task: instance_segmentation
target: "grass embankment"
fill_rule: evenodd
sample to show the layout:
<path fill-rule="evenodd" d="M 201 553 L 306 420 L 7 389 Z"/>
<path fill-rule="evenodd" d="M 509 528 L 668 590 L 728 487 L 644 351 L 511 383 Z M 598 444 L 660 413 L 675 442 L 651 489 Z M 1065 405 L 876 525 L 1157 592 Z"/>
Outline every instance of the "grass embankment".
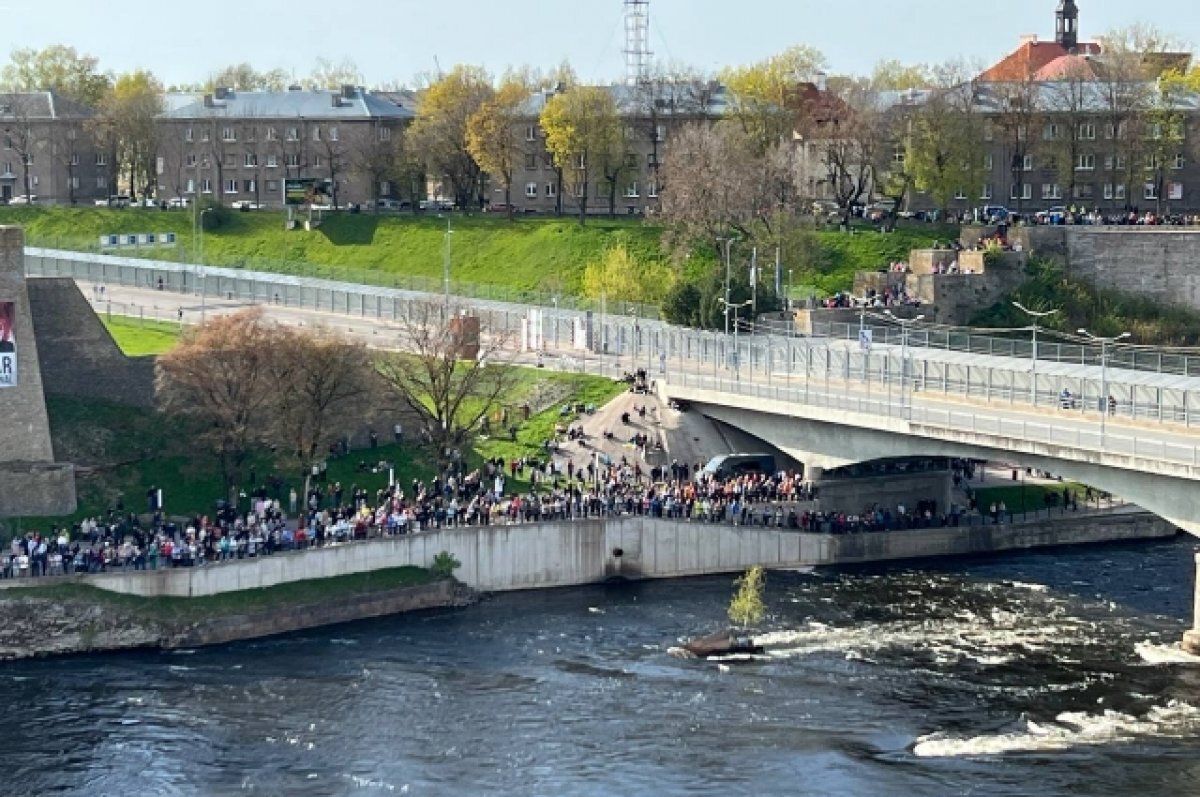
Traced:
<path fill-rule="evenodd" d="M 105 317 L 101 316 L 101 320 L 112 336 L 117 344 L 127 356 L 136 357 L 163 354 L 176 344 L 183 330 L 179 325 L 157 321 L 147 321 L 121 316 Z"/>
<path fill-rule="evenodd" d="M 1131 343 L 1146 345 L 1194 346 L 1200 344 L 1200 313 L 1182 305 L 1166 303 L 1159 299 L 1099 288 L 1085 281 L 1067 276 L 1055 262 L 1031 260 L 1027 267 L 1028 280 L 1016 292 L 972 318 L 972 325 L 1003 328 L 1024 327 L 1029 323 L 1028 317 L 1011 305 L 1014 300 L 1038 312 L 1057 308 L 1058 314 L 1041 319 L 1040 324 L 1048 329 L 1071 333 L 1083 327 L 1096 335 L 1108 337 L 1131 332 Z"/>
<path fill-rule="evenodd" d="M 303 605 L 319 604 L 407 587 L 424 585 L 437 580 L 432 572 L 424 568 L 401 567 L 358 574 L 283 584 L 267 588 L 233 592 L 220 595 L 194 598 L 178 597 L 157 597 L 151 598 L 115 593 L 80 584 L 62 584 L 33 588 L 14 588 L 0 593 L 0 600 L 34 599 L 58 606 L 74 603 L 103 607 L 123 612 L 134 617 L 157 621 L 188 621 L 265 612 Z"/>
<path fill-rule="evenodd" d="M 356 282 L 441 291 L 446 221 L 435 216 L 330 214 L 316 231 L 286 230 L 281 211 L 231 212 L 223 226 L 203 234 L 205 260 L 211 264 L 343 279 Z M 588 263 L 598 260 L 607 248 L 621 240 L 641 262 L 667 262 L 671 256 L 662 248 L 663 227 L 637 219 L 591 219 L 582 227 L 572 218 L 525 216 L 511 219 L 498 215 L 451 215 L 451 268 L 453 281 L 467 293 L 478 293 L 501 299 L 577 295 L 582 291 L 582 276 Z M 861 226 L 848 233 L 826 228 L 800 235 L 783 248 L 781 282 L 788 283 L 788 270 L 794 296 L 824 295 L 851 288 L 855 271 L 884 269 L 890 261 L 907 260 L 909 251 L 955 236 L 954 230 L 936 225 L 914 224 L 886 234 Z M 122 254 L 188 262 L 193 256 L 192 215 L 189 211 L 89 208 L 2 208 L 0 223 L 24 225 L 30 245 L 94 251 L 102 234 L 174 232 L 179 243 L 173 248 L 121 249 Z M 684 277 L 695 276 L 717 261 L 716 251 L 702 246 L 679 269 Z M 765 277 L 772 278 L 773 253 L 759 251 Z M 749 262 L 751 251 L 734 249 L 734 262 L 740 267 Z"/>
<path fill-rule="evenodd" d="M 1066 481 L 1053 484 L 1021 484 L 1015 483 L 1011 485 L 979 488 L 974 491 L 977 509 L 986 515 L 992 503 L 1004 504 L 1008 512 L 1019 514 L 1026 512 L 1038 512 L 1048 509 L 1047 496 L 1054 496 L 1054 507 L 1063 507 L 1062 493 L 1065 488 L 1074 493 L 1076 501 L 1082 503 L 1087 487 L 1078 483 Z"/>

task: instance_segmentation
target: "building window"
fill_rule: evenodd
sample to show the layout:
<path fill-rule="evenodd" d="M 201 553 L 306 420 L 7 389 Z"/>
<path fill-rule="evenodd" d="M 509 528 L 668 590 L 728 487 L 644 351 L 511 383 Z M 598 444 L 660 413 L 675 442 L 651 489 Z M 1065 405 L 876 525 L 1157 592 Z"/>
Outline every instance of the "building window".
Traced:
<path fill-rule="evenodd" d="M 1078 171 L 1090 171 L 1095 169 L 1095 154 L 1080 154 L 1077 158 L 1075 169 Z"/>
<path fill-rule="evenodd" d="M 525 170 L 536 170 L 537 166 L 537 156 L 533 154 L 525 154 Z"/>
<path fill-rule="evenodd" d="M 244 192 L 252 194 L 256 193 L 257 188 L 255 179 L 248 179 L 243 181 L 242 187 Z"/>
<path fill-rule="evenodd" d="M 70 160 L 69 162 L 71 166 L 79 166 L 79 157 L 78 153 L 72 153 L 70 156 Z"/>
<path fill-rule="evenodd" d="M 39 185 L 39 178 L 36 174 L 30 177 L 31 185 L 35 186 Z"/>
<path fill-rule="evenodd" d="M 300 165 L 300 157 L 298 153 L 289 153 L 286 157 L 286 163 L 289 168 L 298 168 Z"/>
<path fill-rule="evenodd" d="M 267 128 L 266 133 L 266 139 L 269 141 L 276 141 L 278 137 L 277 129 L 273 126 Z"/>
<path fill-rule="evenodd" d="M 232 142 L 236 141 L 235 129 L 231 127 L 225 127 L 222 131 L 222 140 L 226 142 Z"/>
<path fill-rule="evenodd" d="M 660 165 L 660 163 L 657 154 L 653 153 L 647 155 L 647 167 L 650 169 L 657 169 Z"/>
<path fill-rule="evenodd" d="M 585 194 L 586 183 L 581 181 L 573 184 L 572 188 L 574 197 L 579 198 L 583 198 Z"/>
<path fill-rule="evenodd" d="M 335 142 L 339 141 L 339 132 L 337 126 L 330 126 L 328 132 L 328 141 Z"/>
<path fill-rule="evenodd" d="M 254 142 L 256 138 L 256 132 L 254 127 L 248 127 L 244 129 L 244 140 L 248 142 Z"/>
<path fill-rule="evenodd" d="M 993 197 L 992 185 L 990 184 L 984 184 L 981 190 L 980 199 L 985 200 L 991 200 Z"/>
<path fill-rule="evenodd" d="M 959 188 L 955 190 L 954 200 L 963 200 L 967 199 L 967 194 L 964 188 Z"/>
<path fill-rule="evenodd" d="M 1181 201 L 1183 198 L 1183 184 L 1179 182 L 1172 182 L 1168 184 L 1168 192 L 1167 199 L 1170 201 Z"/>
<path fill-rule="evenodd" d="M 1043 135 L 1044 140 L 1055 140 L 1059 138 L 1060 133 L 1059 126 L 1055 123 L 1048 123 L 1044 126 Z"/>
<path fill-rule="evenodd" d="M 1082 140 L 1094 140 L 1096 137 L 1096 128 L 1094 123 L 1081 123 L 1079 126 L 1078 138 Z"/>
<path fill-rule="evenodd" d="M 545 189 L 545 194 L 547 198 L 556 198 L 558 193 L 558 188 L 556 183 L 551 182 L 546 184 Z"/>
<path fill-rule="evenodd" d="M 651 198 L 657 198 L 659 195 L 657 181 L 652 180 L 647 183 L 647 196 Z"/>
<path fill-rule="evenodd" d="M 1118 129 L 1117 125 L 1110 123 L 1106 123 L 1104 130 L 1104 139 L 1111 140 L 1117 137 Z"/>
<path fill-rule="evenodd" d="M 77 133 L 76 129 L 72 128 L 68 128 L 66 132 L 66 136 L 67 140 L 74 141 L 77 137 Z"/>
<path fill-rule="evenodd" d="M 279 190 L 279 181 L 275 180 L 265 180 L 265 190 L 269 193 L 271 193 Z"/>
<path fill-rule="evenodd" d="M 528 198 L 536 198 L 538 195 L 538 183 L 530 182 L 525 185 L 525 196 Z"/>
<path fill-rule="evenodd" d="M 210 178 L 202 178 L 200 181 L 200 188 L 202 193 L 212 193 L 212 183 Z"/>
<path fill-rule="evenodd" d="M 994 138 L 994 128 L 992 122 L 989 120 L 985 120 L 983 128 L 984 136 L 984 140 L 991 142 Z"/>
<path fill-rule="evenodd" d="M 243 165 L 248 168 L 257 167 L 258 163 L 256 154 L 248 151 L 244 156 L 244 161 Z"/>
<path fill-rule="evenodd" d="M 225 184 L 224 191 L 228 194 L 234 194 L 238 193 L 238 179 L 228 179 Z"/>
<path fill-rule="evenodd" d="M 236 155 L 232 154 L 227 154 L 223 160 L 224 166 L 227 168 L 236 168 L 237 162 Z"/>
<path fill-rule="evenodd" d="M 381 142 L 386 142 L 391 140 L 392 131 L 390 127 L 380 127 L 378 133 L 378 137 Z"/>
<path fill-rule="evenodd" d="M 1034 159 L 1032 154 L 1025 154 L 1022 158 L 1021 165 L 1022 171 L 1032 171 L 1034 167 Z"/>
<path fill-rule="evenodd" d="M 625 167 L 633 169 L 638 167 L 638 158 L 636 154 L 626 154 L 625 159 Z"/>
<path fill-rule="evenodd" d="M 322 140 L 321 135 L 321 131 L 318 125 L 313 127 L 312 134 L 312 140 L 315 142 L 319 142 Z"/>
<path fill-rule="evenodd" d="M 906 160 L 906 151 L 904 145 L 898 144 L 893 146 L 892 163 L 898 166 L 903 166 Z"/>
<path fill-rule="evenodd" d="M 379 194 L 386 197 L 391 195 L 391 186 L 389 181 L 384 180 L 379 183 Z"/>
<path fill-rule="evenodd" d="M 190 178 L 186 181 L 185 193 L 191 194 L 195 193 L 195 183 L 194 179 Z"/>
<path fill-rule="evenodd" d="M 1153 182 L 1148 182 L 1144 184 L 1144 189 L 1143 198 L 1146 200 L 1158 200 L 1157 184 Z"/>
<path fill-rule="evenodd" d="M 202 155 L 200 161 L 200 168 L 209 168 L 210 164 L 210 160 L 208 155 Z"/>
<path fill-rule="evenodd" d="M 185 130 L 185 134 L 184 138 L 185 142 L 193 142 L 194 138 L 194 133 L 192 127 L 187 127 Z"/>
<path fill-rule="evenodd" d="M 994 160 L 993 155 L 989 153 L 984 155 L 983 162 L 983 167 L 985 171 L 991 171 L 994 166 Z"/>
<path fill-rule="evenodd" d="M 107 166 L 108 161 L 106 153 L 99 152 L 95 156 L 95 166 Z"/>
<path fill-rule="evenodd" d="M 637 181 L 632 181 L 625 186 L 624 193 L 624 198 L 636 198 L 640 197 L 639 185 Z"/>
<path fill-rule="evenodd" d="M 1183 169 L 1185 164 L 1185 160 L 1184 155 L 1181 153 L 1175 155 L 1174 160 L 1172 165 L 1172 169 L 1179 170 Z"/>
<path fill-rule="evenodd" d="M 1056 200 L 1061 199 L 1061 187 L 1055 183 L 1042 184 L 1042 199 L 1047 200 Z"/>
<path fill-rule="evenodd" d="M 210 139 L 210 131 L 206 128 L 201 129 L 201 142 L 208 142 Z"/>
<path fill-rule="evenodd" d="M 80 186 L 80 181 L 78 176 L 72 176 L 70 179 L 70 185 L 72 189 L 78 190 Z"/>
<path fill-rule="evenodd" d="M 321 155 L 316 155 L 313 159 L 313 164 L 314 168 L 323 168 L 323 161 Z"/>
<path fill-rule="evenodd" d="M 267 168 L 278 168 L 278 156 L 274 154 L 268 154 L 267 158 L 266 163 Z"/>
<path fill-rule="evenodd" d="M 658 124 L 655 128 L 655 141 L 660 142 L 665 141 L 666 137 L 666 126 L 662 124 Z"/>
<path fill-rule="evenodd" d="M 526 129 L 526 133 L 525 140 L 528 142 L 533 142 L 537 140 L 537 125 L 528 125 Z"/>
<path fill-rule="evenodd" d="M 1073 195 L 1074 199 L 1087 200 L 1094 199 L 1094 188 L 1092 184 L 1078 184 L 1074 186 Z"/>
<path fill-rule="evenodd" d="M 555 164 L 554 159 L 552 155 L 547 153 L 543 156 L 545 168 L 551 170 L 555 169 Z"/>
<path fill-rule="evenodd" d="M 185 167 L 195 167 L 197 162 L 197 157 L 194 153 L 190 153 L 185 156 Z"/>
<path fill-rule="evenodd" d="M 294 142 L 299 140 L 299 132 L 298 128 L 294 127 L 288 127 L 286 134 L 286 140 Z"/>
<path fill-rule="evenodd" d="M 581 170 L 586 169 L 586 156 L 581 153 L 576 156 L 575 161 L 575 168 Z"/>
<path fill-rule="evenodd" d="M 1027 137 L 1027 126 L 1022 124 L 1017 126 L 1016 136 L 1018 141 L 1024 141 Z"/>
<path fill-rule="evenodd" d="M 108 179 L 106 175 L 98 175 L 96 178 L 96 187 L 102 189 L 106 189 L 108 186 Z"/>

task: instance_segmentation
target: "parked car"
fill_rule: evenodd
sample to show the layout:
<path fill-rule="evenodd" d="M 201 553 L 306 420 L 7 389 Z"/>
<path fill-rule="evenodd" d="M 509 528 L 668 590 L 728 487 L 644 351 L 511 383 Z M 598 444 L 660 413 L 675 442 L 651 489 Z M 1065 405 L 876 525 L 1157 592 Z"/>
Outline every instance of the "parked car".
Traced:
<path fill-rule="evenodd" d="M 168 201 L 168 207 L 173 209 L 188 208 L 190 203 L 188 198 L 184 197 L 174 197 Z"/>
<path fill-rule="evenodd" d="M 38 199 L 37 195 L 19 195 L 12 197 L 9 201 L 9 205 L 29 205 L 36 204 Z"/>
<path fill-rule="evenodd" d="M 454 203 L 443 200 L 422 200 L 419 205 L 420 210 L 424 211 L 439 212 L 450 211 L 454 210 Z"/>
<path fill-rule="evenodd" d="M 1036 220 L 1041 224 L 1060 225 L 1064 223 L 1066 218 L 1066 206 L 1053 206 L 1044 211 L 1039 211 L 1036 215 Z"/>
<path fill-rule="evenodd" d="M 409 209 L 411 206 L 409 202 L 388 198 L 379 198 L 375 204 L 376 210 L 380 212 L 397 212 Z"/>
<path fill-rule="evenodd" d="M 891 202 L 876 202 L 866 207 L 863 212 L 863 218 L 871 222 L 879 222 L 890 216 L 894 206 Z"/>
<path fill-rule="evenodd" d="M 231 203 L 230 202 L 230 207 L 237 210 L 246 211 L 257 210 L 261 208 L 260 204 L 249 200 L 237 200 Z"/>
<path fill-rule="evenodd" d="M 484 212 L 493 213 L 501 213 L 505 214 L 512 213 L 516 213 L 520 212 L 520 209 L 513 205 L 504 203 L 493 203 L 486 208 Z"/>
<path fill-rule="evenodd" d="M 130 197 L 127 195 L 111 195 L 107 201 L 107 206 L 115 208 L 126 208 L 130 207 L 131 201 Z"/>
<path fill-rule="evenodd" d="M 1008 221 L 1010 214 L 1008 209 L 1003 206 L 998 206 L 986 205 L 981 209 L 979 219 L 981 223 L 990 224 L 995 224 Z"/>

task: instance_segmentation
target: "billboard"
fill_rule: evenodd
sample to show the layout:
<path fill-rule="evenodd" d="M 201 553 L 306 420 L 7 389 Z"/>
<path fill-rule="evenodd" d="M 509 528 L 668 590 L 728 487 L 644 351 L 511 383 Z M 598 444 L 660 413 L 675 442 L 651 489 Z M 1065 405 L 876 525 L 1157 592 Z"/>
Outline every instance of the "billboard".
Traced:
<path fill-rule="evenodd" d="M 284 201 L 285 206 L 332 205 L 333 184 L 331 179 L 305 178 L 288 178 L 283 181 Z"/>
<path fill-rule="evenodd" d="M 0 388 L 15 387 L 17 383 L 17 368 L 15 334 L 16 309 L 14 301 L 0 301 Z"/>

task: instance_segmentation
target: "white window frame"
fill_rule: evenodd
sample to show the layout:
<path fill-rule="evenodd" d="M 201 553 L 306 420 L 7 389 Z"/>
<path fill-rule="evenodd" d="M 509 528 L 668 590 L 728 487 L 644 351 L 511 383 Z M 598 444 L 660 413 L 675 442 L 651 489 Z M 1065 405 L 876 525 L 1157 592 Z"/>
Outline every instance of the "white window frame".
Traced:
<path fill-rule="evenodd" d="M 1056 183 L 1042 183 L 1042 200 L 1061 200 L 1062 198 L 1061 186 Z"/>
<path fill-rule="evenodd" d="M 637 181 L 635 180 L 629 182 L 625 187 L 623 197 L 629 199 L 635 199 L 640 198 L 640 187 Z"/>
<path fill-rule="evenodd" d="M 1095 140 L 1096 136 L 1096 127 L 1094 123 L 1089 122 L 1080 123 L 1078 130 L 1078 136 L 1080 140 Z"/>
<path fill-rule="evenodd" d="M 985 183 L 982 187 L 980 197 L 981 200 L 991 200 L 993 197 L 993 189 L 991 183 Z"/>
<path fill-rule="evenodd" d="M 256 168 L 258 165 L 257 157 L 256 153 L 251 152 L 244 153 L 243 167 L 248 168 Z"/>
<path fill-rule="evenodd" d="M 650 179 L 647 184 L 647 198 L 658 198 L 659 195 L 658 184 L 656 180 Z"/>
<path fill-rule="evenodd" d="M 269 141 L 274 141 L 278 139 L 278 134 L 277 129 L 273 126 L 269 126 L 266 131 L 266 139 Z"/>
<path fill-rule="evenodd" d="M 79 166 L 80 161 L 78 153 L 71 153 L 69 163 L 70 166 Z"/>
<path fill-rule="evenodd" d="M 226 180 L 224 193 L 227 195 L 230 194 L 235 194 L 239 193 L 238 186 L 239 186 L 239 182 L 237 178 L 227 178 Z"/>
<path fill-rule="evenodd" d="M 1174 170 L 1180 170 L 1184 168 L 1185 164 L 1185 156 L 1181 153 L 1177 153 L 1174 158 L 1174 160 L 1171 168 Z"/>
<path fill-rule="evenodd" d="M 387 142 L 391 140 L 392 134 L 392 130 L 390 127 L 382 126 L 378 128 L 378 139 L 382 142 Z"/>
<path fill-rule="evenodd" d="M 185 130 L 184 141 L 190 143 L 194 141 L 194 132 L 193 128 L 189 126 Z"/>
<path fill-rule="evenodd" d="M 95 166 L 107 166 L 108 162 L 107 153 L 101 152 L 97 152 L 95 156 Z"/>
<path fill-rule="evenodd" d="M 278 156 L 275 154 L 267 154 L 266 168 L 277 168 L 279 164 L 278 163 Z"/>
<path fill-rule="evenodd" d="M 313 142 L 322 142 L 321 129 L 318 124 L 313 126 L 312 133 L 312 138 Z"/>
<path fill-rule="evenodd" d="M 236 129 L 232 127 L 225 127 L 222 131 L 222 141 L 227 142 L 236 142 Z"/>
<path fill-rule="evenodd" d="M 70 177 L 70 185 L 73 190 L 78 190 L 80 186 L 79 176 L 75 175 Z"/>
<path fill-rule="evenodd" d="M 1158 197 L 1156 180 L 1144 183 L 1143 188 L 1143 200 L 1152 200 L 1157 201 Z"/>
<path fill-rule="evenodd" d="M 1167 201 L 1182 201 L 1184 197 L 1184 184 L 1180 181 L 1172 181 L 1167 184 Z"/>
<path fill-rule="evenodd" d="M 299 128 L 295 127 L 288 127 L 286 133 L 286 140 L 290 142 L 294 142 L 299 141 Z"/>
<path fill-rule="evenodd" d="M 558 187 L 556 182 L 547 182 L 545 188 L 545 196 L 548 198 L 557 198 L 558 194 Z"/>
<path fill-rule="evenodd" d="M 538 185 L 534 182 L 528 182 L 525 187 L 525 194 L 526 198 L 537 198 L 538 194 Z"/>
<path fill-rule="evenodd" d="M 106 189 L 108 186 L 108 179 L 107 175 L 97 175 L 96 180 L 96 187 L 100 189 Z"/>
<path fill-rule="evenodd" d="M 212 193 L 212 183 L 211 178 L 201 178 L 200 183 L 200 189 L 201 193 L 210 194 Z"/>
<path fill-rule="evenodd" d="M 968 199 L 966 189 L 960 187 L 956 189 L 954 196 L 954 200 L 959 201 Z"/>
<path fill-rule="evenodd" d="M 339 142 L 339 131 L 337 125 L 331 125 L 328 130 L 328 140 L 331 142 Z"/>
<path fill-rule="evenodd" d="M 1076 171 L 1095 171 L 1095 155 L 1090 153 L 1082 153 L 1077 156 L 1077 160 L 1075 166 Z"/>
<path fill-rule="evenodd" d="M 1034 158 L 1032 154 L 1024 154 L 1022 162 L 1022 170 L 1028 172 L 1033 170 L 1034 166 Z"/>
<path fill-rule="evenodd" d="M 184 165 L 188 168 L 194 168 L 197 164 L 197 157 L 195 153 L 188 153 L 185 157 L 185 161 Z"/>
<path fill-rule="evenodd" d="M 989 171 L 993 170 L 994 166 L 994 156 L 990 153 L 985 153 L 983 160 L 983 166 L 985 171 Z"/>
<path fill-rule="evenodd" d="M 535 142 L 537 139 L 537 125 L 527 125 L 525 139 L 528 142 Z"/>

